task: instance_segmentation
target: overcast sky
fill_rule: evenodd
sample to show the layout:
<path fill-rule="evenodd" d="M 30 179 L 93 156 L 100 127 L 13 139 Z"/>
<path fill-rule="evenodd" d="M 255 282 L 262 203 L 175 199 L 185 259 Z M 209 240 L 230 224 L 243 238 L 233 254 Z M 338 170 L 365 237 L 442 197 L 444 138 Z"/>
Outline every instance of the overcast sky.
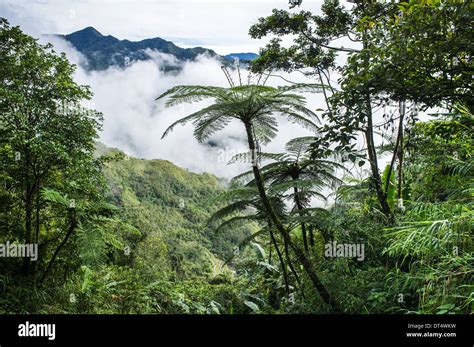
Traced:
<path fill-rule="evenodd" d="M 183 47 L 198 45 L 213 49 L 221 55 L 236 52 L 257 52 L 264 42 L 251 39 L 248 35 L 249 27 L 260 17 L 269 15 L 273 8 L 288 8 L 288 0 L 125 0 L 0 0 L 0 16 L 5 16 L 13 24 L 22 26 L 24 30 L 33 35 L 48 33 L 67 34 L 92 25 L 104 35 L 112 35 L 120 39 L 138 40 L 146 38 L 161 37 L 170 40 Z M 301 8 L 314 11 L 319 10 L 322 0 L 305 0 Z"/>
<path fill-rule="evenodd" d="M 84 57 L 67 42 L 58 38 L 43 38 L 51 41 L 57 51 L 64 51 L 71 62 L 78 65 L 75 77 L 77 82 L 91 86 L 94 96 L 89 106 L 102 112 L 104 116 L 104 127 L 99 139 L 106 145 L 119 148 L 132 156 L 167 159 L 180 166 L 196 172 L 206 171 L 229 178 L 249 168 L 247 164 L 225 165 L 233 155 L 246 151 L 243 130 L 239 124 L 231 124 L 211 139 L 221 144 L 217 147 L 200 144 L 192 137 L 192 125 L 178 128 L 164 140 L 160 139 L 162 132 L 175 120 L 195 111 L 204 105 L 186 105 L 164 110 L 162 103 L 156 103 L 155 98 L 170 87 L 180 84 L 191 84 L 227 86 L 227 82 L 220 68 L 220 61 L 203 57 L 196 61 L 185 63 L 181 72 L 176 75 L 164 74 L 161 68 L 164 61 L 174 58 L 155 51 L 149 53 L 152 60 L 136 62 L 124 69 L 114 67 L 98 72 L 85 71 L 79 63 Z M 138 40 L 155 37 L 160 37 L 170 40 L 183 47 L 200 46 L 213 49 L 220 54 L 243 52 L 258 52 L 259 47 L 265 46 L 265 41 L 251 39 L 248 35 L 249 28 L 260 17 L 270 15 L 273 8 L 288 9 L 288 2 L 284 0 L 124 0 L 0 0 L 0 17 L 6 17 L 12 25 L 20 25 L 24 31 L 35 37 L 50 33 L 67 34 L 92 25 L 104 35 L 112 35 L 120 39 Z M 279 124 L 279 135 L 263 150 L 267 152 L 284 152 L 285 143 L 294 137 L 310 135 L 307 131 L 283 119 Z M 314 109 L 324 108 L 323 97 L 318 94 L 306 95 L 309 108 Z M 319 13 L 322 0 L 305 0 L 301 9 Z M 290 75 L 279 73 L 294 81 L 309 83 L 313 82 L 296 73 Z M 266 84 L 273 85 L 286 84 L 282 79 L 271 77 Z"/>

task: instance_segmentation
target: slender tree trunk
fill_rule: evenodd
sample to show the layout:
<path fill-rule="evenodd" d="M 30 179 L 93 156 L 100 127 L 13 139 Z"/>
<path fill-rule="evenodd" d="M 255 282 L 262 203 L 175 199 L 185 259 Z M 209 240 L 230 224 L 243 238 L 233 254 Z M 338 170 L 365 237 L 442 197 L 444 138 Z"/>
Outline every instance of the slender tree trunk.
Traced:
<path fill-rule="evenodd" d="M 402 199 L 403 195 L 402 189 L 403 179 L 403 160 L 404 150 L 403 146 L 404 146 L 403 140 L 404 142 L 403 120 L 401 120 L 399 124 L 399 143 L 397 157 L 398 155 L 398 176 L 397 197 L 398 199 Z M 401 119 L 403 113 L 403 119 L 405 116 L 406 107 L 405 102 L 403 102 L 403 107 L 402 112 L 400 116 Z"/>
<path fill-rule="evenodd" d="M 326 87 L 322 77 L 321 70 L 319 69 L 317 69 L 317 71 L 322 87 L 323 94 L 328 111 L 330 115 L 332 115 L 332 111 L 331 106 L 329 102 L 329 98 L 326 91 Z M 330 81 L 327 82 L 330 84 Z"/>
<path fill-rule="evenodd" d="M 393 151 L 392 157 L 386 179 L 385 186 L 385 193 L 388 194 L 388 191 L 391 177 L 395 163 L 396 158 L 401 156 L 400 155 L 400 150 L 402 145 L 403 131 L 403 124 L 405 112 L 405 104 L 404 102 L 400 102 L 399 106 L 400 114 L 399 118 L 399 122 L 395 147 Z"/>
<path fill-rule="evenodd" d="M 269 224 L 269 230 L 271 238 L 273 244 L 279 259 L 283 274 L 285 284 L 285 288 L 287 296 L 289 295 L 289 284 L 288 275 L 286 267 L 284 260 L 273 233 L 271 224 Z"/>
<path fill-rule="evenodd" d="M 39 193 L 40 181 L 38 180 L 35 185 L 35 192 L 36 196 L 35 207 L 35 241 L 34 239 L 35 244 L 39 244 L 40 221 L 40 195 Z M 39 261 L 34 261 L 36 262 L 33 262 L 31 267 L 31 271 L 33 275 L 36 273 L 36 266 L 38 262 Z M 39 253 L 38 256 L 39 258 Z"/>
<path fill-rule="evenodd" d="M 287 242 L 287 241 L 284 240 L 284 248 L 285 256 L 288 266 L 289 267 L 291 272 L 295 278 L 296 281 L 299 287 L 300 286 L 301 288 L 301 284 L 298 273 L 297 272 L 294 267 L 289 254 L 289 246 Z"/>
<path fill-rule="evenodd" d="M 268 263 L 271 264 L 272 260 L 272 244 L 269 244 L 269 252 L 268 259 Z"/>
<path fill-rule="evenodd" d="M 402 199 L 403 197 L 403 144 L 399 150 L 398 161 L 398 180 L 397 195 L 397 199 Z M 403 137 L 402 140 L 403 142 Z"/>
<path fill-rule="evenodd" d="M 295 245 L 293 245 L 287 231 L 276 214 L 267 196 L 263 183 L 260 171 L 258 167 L 255 155 L 256 144 L 253 135 L 251 123 L 244 123 L 247 135 L 248 143 L 252 161 L 252 169 L 254 174 L 255 180 L 260 197 L 272 223 L 280 233 L 287 244 L 291 247 L 297 258 L 302 265 L 316 289 L 325 303 L 332 307 L 335 312 L 342 312 L 338 305 L 317 276 L 309 259 L 305 256 L 304 252 Z"/>
<path fill-rule="evenodd" d="M 76 229 L 78 222 L 76 218 L 76 213 L 74 209 L 70 209 L 69 211 L 70 215 L 70 224 L 67 232 L 63 240 L 60 244 L 56 249 L 44 273 L 39 282 L 41 285 L 45 279 L 49 274 L 56 259 L 61 250 L 63 249 L 70 237 Z"/>
<path fill-rule="evenodd" d="M 31 160 L 28 148 L 25 151 L 25 162 L 26 174 L 25 181 L 26 179 L 25 192 L 25 244 L 31 244 L 32 229 L 33 207 L 33 192 L 31 178 L 30 168 Z M 22 272 L 25 277 L 29 274 L 30 266 L 30 258 L 26 256 L 23 260 Z"/>
<path fill-rule="evenodd" d="M 306 226 L 304 222 L 301 222 L 301 228 L 303 241 L 304 247 L 305 252 L 309 252 Z M 295 203 L 299 211 L 299 215 L 303 217 L 303 209 L 304 209 L 298 195 L 298 188 L 294 186 Z"/>
<path fill-rule="evenodd" d="M 313 247 L 315 246 L 314 233 L 314 228 L 310 223 L 309 228 L 309 232 L 310 246 Z"/>
<path fill-rule="evenodd" d="M 32 201 L 33 199 L 30 192 L 27 192 L 25 207 L 25 244 L 30 244 L 31 242 L 32 224 L 32 209 L 33 211 L 32 205 L 33 205 Z M 30 266 L 30 258 L 26 256 L 23 260 L 23 265 L 22 269 L 23 275 L 27 276 L 29 274 Z M 29 184 L 27 184 L 27 190 L 30 190 Z"/>
<path fill-rule="evenodd" d="M 392 212 L 388 204 L 386 195 L 383 189 L 378 164 L 377 154 L 375 146 L 373 128 L 373 118 L 371 100 L 371 94 L 368 86 L 364 95 L 365 99 L 364 101 L 366 109 L 367 127 L 365 131 L 367 146 L 368 156 L 375 188 L 378 200 L 383 213 L 390 221 L 392 218 Z M 362 36 L 363 50 L 367 49 L 368 47 L 367 29 L 365 29 Z M 368 69 L 370 62 L 366 56 L 364 64 L 366 69 Z M 364 11 L 366 10 L 364 1 L 357 5 Z"/>
<path fill-rule="evenodd" d="M 35 243 L 38 244 L 39 242 L 40 222 L 40 192 L 39 194 L 40 181 L 38 180 L 36 187 L 36 195 L 35 214 Z"/>
<path fill-rule="evenodd" d="M 373 182 L 375 187 L 376 192 L 379 203 L 384 214 L 388 219 L 391 219 L 391 215 L 392 213 L 387 201 L 387 197 L 384 190 L 382 186 L 382 182 L 378 166 L 378 162 L 373 133 L 373 125 L 371 105 L 370 99 L 370 95 L 368 93 L 366 97 L 367 117 L 367 128 L 365 131 L 367 145 L 368 157 L 372 173 Z"/>

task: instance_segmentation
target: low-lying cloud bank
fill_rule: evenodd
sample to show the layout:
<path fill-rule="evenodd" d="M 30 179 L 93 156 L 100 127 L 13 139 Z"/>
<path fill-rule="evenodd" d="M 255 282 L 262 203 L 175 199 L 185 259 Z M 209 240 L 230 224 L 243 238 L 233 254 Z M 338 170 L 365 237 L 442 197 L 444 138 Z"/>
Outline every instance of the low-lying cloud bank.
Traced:
<path fill-rule="evenodd" d="M 191 124 L 177 128 L 162 141 L 161 137 L 164 131 L 172 122 L 201 108 L 206 102 L 182 105 L 166 109 L 164 103 L 155 100 L 157 96 L 176 85 L 208 85 L 227 86 L 228 83 L 217 60 L 203 56 L 192 62 L 179 63 L 173 56 L 154 51 L 148 51 L 151 60 L 132 62 L 125 68 L 112 67 L 104 71 L 87 71 L 81 67 L 85 58 L 66 41 L 48 36 L 47 40 L 53 44 L 56 50 L 65 52 L 69 60 L 78 66 L 75 77 L 77 82 L 91 86 L 94 96 L 89 106 L 101 111 L 104 116 L 104 124 L 100 139 L 106 145 L 119 148 L 130 155 L 148 159 L 154 158 L 165 159 L 195 172 L 209 172 L 221 177 L 230 178 L 249 168 L 248 164 L 240 163 L 226 165 L 226 161 L 237 153 L 246 151 L 245 135 L 241 125 L 236 122 L 231 124 L 211 138 L 212 145 L 198 143 L 193 137 Z M 308 131 L 281 119 L 279 134 L 276 139 L 262 150 L 270 152 L 283 151 L 285 143 L 292 138 L 307 135 Z M 163 72 L 163 67 L 170 64 L 181 64 L 181 70 L 176 73 Z M 312 95 L 308 99 L 309 104 L 314 110 L 321 101 L 320 96 Z M 267 84 L 272 85 L 286 84 L 282 79 L 270 78 Z M 304 81 L 304 77 L 300 76 L 300 81 Z"/>

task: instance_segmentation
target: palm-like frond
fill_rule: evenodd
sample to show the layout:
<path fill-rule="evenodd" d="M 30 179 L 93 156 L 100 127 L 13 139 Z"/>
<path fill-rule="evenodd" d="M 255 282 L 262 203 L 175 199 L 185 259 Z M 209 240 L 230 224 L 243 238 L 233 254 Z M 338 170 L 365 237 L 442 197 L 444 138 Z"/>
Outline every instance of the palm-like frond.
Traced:
<path fill-rule="evenodd" d="M 302 152 L 306 152 L 309 148 L 311 144 L 317 140 L 318 139 L 314 136 L 304 136 L 306 137 L 301 137 L 295 138 L 289 141 L 286 145 L 286 150 L 290 153 Z"/>
<path fill-rule="evenodd" d="M 204 86 L 180 85 L 169 89 L 156 98 L 156 100 L 167 98 L 166 104 L 168 107 L 173 106 L 184 103 L 198 102 L 208 98 L 216 98 L 218 97 L 225 98 L 227 93 L 225 88 L 210 86 Z"/>
<path fill-rule="evenodd" d="M 227 164 L 232 164 L 239 161 L 240 162 L 248 163 L 251 162 L 252 158 L 252 153 L 250 152 L 245 152 L 243 153 L 239 153 L 235 155 L 229 160 Z M 281 154 L 269 153 L 260 152 L 255 154 L 256 155 L 258 160 L 265 160 L 265 159 L 269 160 L 273 160 L 277 161 L 281 160 L 284 155 L 285 154 Z"/>
<path fill-rule="evenodd" d="M 257 141 L 262 144 L 266 144 L 276 137 L 278 130 L 277 126 L 278 124 L 276 120 L 273 116 L 264 114 L 253 118 L 252 123 L 254 127 L 254 131 Z"/>
<path fill-rule="evenodd" d="M 302 194 L 306 190 L 312 189 L 315 190 L 322 190 L 323 186 L 321 185 L 320 181 L 310 180 L 312 181 L 306 180 L 296 179 L 294 180 L 290 180 L 277 183 L 270 186 L 270 191 L 277 193 L 277 192 L 282 193 L 294 188 L 298 188 L 299 190 L 303 190 Z"/>
<path fill-rule="evenodd" d="M 251 200 L 239 200 L 237 201 L 229 204 L 215 212 L 211 217 L 208 222 L 208 223 L 212 223 L 218 220 L 224 219 L 225 218 L 231 215 L 247 210 L 254 202 Z"/>
<path fill-rule="evenodd" d="M 178 125 L 192 121 L 195 126 L 194 134 L 197 140 L 202 142 L 216 132 L 224 128 L 232 118 L 252 125 L 257 141 L 263 144 L 267 143 L 275 137 L 278 130 L 278 124 L 275 115 L 285 116 L 291 121 L 310 129 L 316 131 L 319 120 L 317 115 L 307 107 L 303 96 L 290 92 L 301 91 L 319 91 L 320 85 L 300 84 L 287 87 L 276 88 L 267 86 L 255 85 L 245 85 L 229 88 L 202 86 L 175 86 L 159 96 L 157 100 L 166 99 L 166 106 L 173 106 L 183 103 L 188 103 L 211 99 L 212 104 L 171 124 L 166 130 L 162 137 L 166 136 Z"/>
<path fill-rule="evenodd" d="M 231 119 L 226 117 L 221 116 L 219 113 L 213 113 L 210 113 L 208 117 L 198 118 L 193 122 L 195 127 L 194 130 L 194 137 L 201 143 L 205 141 L 212 135 L 218 131 L 223 129 L 229 123 Z"/>
<path fill-rule="evenodd" d="M 305 206 L 309 203 L 312 198 L 317 198 L 324 201 L 327 201 L 327 196 L 318 191 L 312 190 L 306 190 L 298 193 L 300 198 L 300 199 Z M 285 197 L 290 200 L 294 200 L 297 195 L 298 194 L 292 193 L 289 194 L 285 196 Z"/>
<path fill-rule="evenodd" d="M 66 196 L 55 190 L 44 188 L 41 192 L 42 197 L 47 201 L 57 204 L 65 208 L 68 208 L 70 203 L 69 199 Z"/>
<path fill-rule="evenodd" d="M 244 215 L 242 216 L 236 216 L 226 220 L 219 225 L 215 230 L 215 233 L 218 233 L 230 228 L 233 228 L 237 226 L 241 226 L 247 223 L 252 222 L 258 222 L 259 220 L 258 216 L 252 215 Z"/>
<path fill-rule="evenodd" d="M 214 201 L 226 202 L 227 204 L 212 215 L 208 223 L 211 224 L 221 221 L 220 225 L 215 230 L 215 232 L 219 232 L 231 227 L 240 226 L 250 222 L 259 222 L 263 224 L 267 224 L 268 218 L 265 208 L 259 198 L 259 195 L 256 187 L 248 186 L 237 187 L 223 193 Z M 282 200 L 277 196 L 274 195 L 269 198 L 276 213 L 280 216 L 284 215 L 285 210 L 285 206 Z"/>

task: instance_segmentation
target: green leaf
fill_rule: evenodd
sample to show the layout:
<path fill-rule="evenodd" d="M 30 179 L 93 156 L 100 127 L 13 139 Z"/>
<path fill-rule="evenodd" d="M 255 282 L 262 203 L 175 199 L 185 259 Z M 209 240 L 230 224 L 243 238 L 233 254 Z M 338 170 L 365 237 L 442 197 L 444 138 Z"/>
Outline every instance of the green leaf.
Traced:
<path fill-rule="evenodd" d="M 259 309 L 258 305 L 251 301 L 244 301 L 244 304 L 251 309 L 254 313 L 258 313 L 260 311 L 260 307 Z"/>

